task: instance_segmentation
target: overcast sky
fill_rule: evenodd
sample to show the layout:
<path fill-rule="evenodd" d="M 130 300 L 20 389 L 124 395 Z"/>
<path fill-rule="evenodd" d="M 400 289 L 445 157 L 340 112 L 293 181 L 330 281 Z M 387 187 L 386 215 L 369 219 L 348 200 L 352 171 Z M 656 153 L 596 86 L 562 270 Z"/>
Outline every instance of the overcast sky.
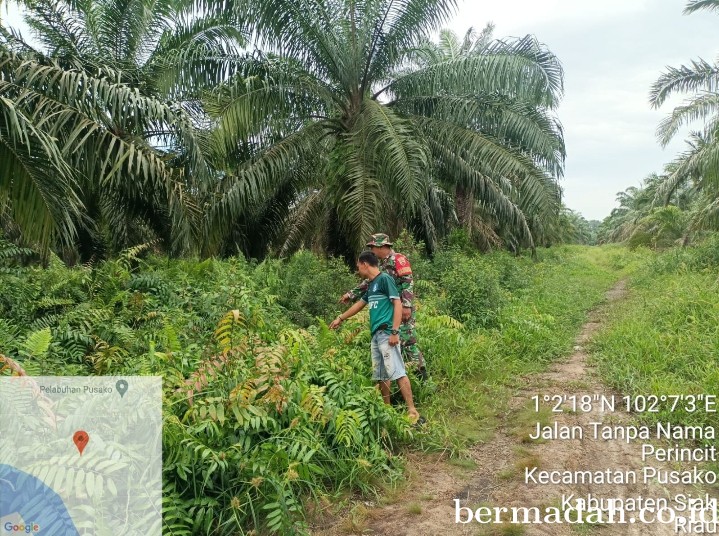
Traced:
<path fill-rule="evenodd" d="M 668 65 L 679 66 L 699 57 L 712 62 L 719 54 L 719 15 L 710 11 L 681 15 L 687 0 L 465 0 L 449 27 L 462 35 L 470 25 L 480 29 L 491 20 L 496 26 L 494 36 L 498 38 L 533 34 L 560 58 L 565 72 L 565 97 L 558 111 L 564 129 L 567 152 L 565 176 L 562 182 L 566 204 L 590 219 L 604 219 L 616 205 L 616 193 L 640 182 L 649 173 L 662 171 L 663 166 L 685 148 L 681 135 L 664 150 L 657 144 L 655 133 L 658 124 L 683 97 L 673 100 L 658 110 L 651 109 L 648 103 L 650 86 Z"/>
<path fill-rule="evenodd" d="M 471 25 L 480 30 L 489 21 L 496 25 L 494 36 L 498 38 L 533 34 L 560 58 L 565 71 L 565 96 L 558 113 L 564 127 L 567 152 L 565 176 L 562 182 L 566 204 L 590 219 L 604 219 L 616 205 L 616 193 L 638 183 L 651 172 L 661 172 L 664 165 L 685 148 L 681 135 L 665 149 L 660 148 L 655 136 L 656 125 L 681 98 L 666 104 L 659 110 L 652 110 L 647 102 L 650 86 L 668 65 L 677 66 L 700 57 L 712 62 L 719 53 L 719 15 L 708 11 L 687 16 L 681 15 L 687 0 L 461 0 L 459 11 L 448 26 L 462 36 Z M 11 25 L 18 24 L 17 8 L 7 4 L 1 16 Z"/>

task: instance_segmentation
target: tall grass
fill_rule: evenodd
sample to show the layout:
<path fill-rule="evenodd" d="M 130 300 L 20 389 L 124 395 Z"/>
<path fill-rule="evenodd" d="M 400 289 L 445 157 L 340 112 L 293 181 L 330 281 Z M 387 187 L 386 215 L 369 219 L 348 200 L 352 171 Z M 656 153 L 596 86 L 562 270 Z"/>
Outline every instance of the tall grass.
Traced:
<path fill-rule="evenodd" d="M 681 395 L 716 394 L 719 382 L 719 281 L 716 276 L 719 265 L 719 241 L 713 239 L 696 248 L 677 249 L 650 256 L 633 279 L 629 299 L 610 313 L 606 327 L 595 338 L 591 349 L 602 375 L 610 385 L 626 395 Z M 717 421 L 716 413 L 708 413 L 702 410 L 690 412 L 681 404 L 672 412 L 666 404 L 660 404 L 658 413 L 643 413 L 636 415 L 645 422 L 668 421 L 678 425 L 716 426 Z"/>

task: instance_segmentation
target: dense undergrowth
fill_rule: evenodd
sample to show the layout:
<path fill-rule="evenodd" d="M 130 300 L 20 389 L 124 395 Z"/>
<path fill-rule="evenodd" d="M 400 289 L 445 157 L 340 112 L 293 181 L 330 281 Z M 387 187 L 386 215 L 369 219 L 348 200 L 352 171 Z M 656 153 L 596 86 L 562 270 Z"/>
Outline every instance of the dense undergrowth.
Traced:
<path fill-rule="evenodd" d="M 368 491 L 402 476 L 402 448 L 441 449 L 455 456 L 491 429 L 505 390 L 519 377 L 568 352 L 587 311 L 637 255 L 618 248 L 595 249 L 570 247 L 540 251 L 539 260 L 499 253 L 481 256 L 454 249 L 440 252 L 433 261 L 420 257 L 417 246 L 406 241 L 400 248 L 411 257 L 417 280 L 419 338 L 433 379 L 425 384 L 413 383 L 420 410 L 429 417 L 431 425 L 422 431 L 411 430 L 401 408 L 384 407 L 369 378 L 367 317 L 360 315 L 345 324 L 339 333 L 330 332 L 325 325 L 341 308 L 336 299 L 356 281 L 344 264 L 302 252 L 287 261 L 265 261 L 257 266 L 238 259 L 197 261 L 160 259 L 137 247 L 113 261 L 70 270 L 55 262 L 46 269 L 21 266 L 25 252 L 0 244 L 0 353 L 5 355 L 3 374 L 26 372 L 33 375 L 136 374 L 164 377 L 164 522 L 167 534 L 239 535 L 250 530 L 288 534 L 306 531 L 305 507 L 328 496 L 353 490 Z"/>
<path fill-rule="evenodd" d="M 716 396 L 719 383 L 719 282 L 717 276 L 719 265 L 719 240 L 715 237 L 696 247 L 679 248 L 652 255 L 632 279 L 631 292 L 626 302 L 611 312 L 607 327 L 595 337 L 592 349 L 604 378 L 610 385 L 626 395 L 658 396 L 707 395 Z M 664 404 L 660 399 L 655 411 L 644 411 L 636 415 L 646 423 L 661 421 L 682 425 L 709 427 L 717 426 L 717 412 L 705 412 L 705 401 L 697 400 L 696 410 L 691 411 L 687 400 L 680 401 L 672 411 L 673 398 Z M 719 446 L 719 441 L 708 440 L 700 442 Z"/>

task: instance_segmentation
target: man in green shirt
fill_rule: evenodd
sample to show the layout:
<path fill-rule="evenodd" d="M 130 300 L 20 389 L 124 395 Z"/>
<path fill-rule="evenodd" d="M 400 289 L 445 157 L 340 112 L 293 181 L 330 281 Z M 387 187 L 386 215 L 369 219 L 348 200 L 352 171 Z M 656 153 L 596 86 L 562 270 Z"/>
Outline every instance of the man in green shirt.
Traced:
<path fill-rule="evenodd" d="M 377 381 L 385 403 L 390 404 L 390 382 L 396 380 L 408 408 L 408 414 L 412 422 L 416 422 L 421 418 L 414 405 L 410 382 L 407 376 L 399 345 L 399 327 L 402 320 L 402 305 L 397 288 L 392 277 L 380 271 L 378 259 L 374 253 L 367 251 L 358 256 L 357 266 L 360 276 L 368 280 L 367 289 L 360 299 L 346 311 L 340 315 L 329 325 L 330 329 L 337 329 L 343 321 L 357 313 L 369 304 L 371 337 L 373 380 Z"/>
<path fill-rule="evenodd" d="M 380 271 L 388 273 L 392 277 L 399 292 L 403 308 L 400 336 L 401 351 L 407 370 L 414 369 L 419 379 L 426 380 L 427 376 L 424 357 L 418 346 L 415 330 L 415 311 L 413 285 L 414 285 L 412 269 L 409 260 L 402 254 L 394 251 L 389 236 L 383 233 L 377 233 L 372 235 L 366 245 L 378 258 Z M 367 280 L 361 282 L 358 286 L 344 294 L 340 299 L 340 303 L 354 302 L 362 296 L 367 288 Z"/>

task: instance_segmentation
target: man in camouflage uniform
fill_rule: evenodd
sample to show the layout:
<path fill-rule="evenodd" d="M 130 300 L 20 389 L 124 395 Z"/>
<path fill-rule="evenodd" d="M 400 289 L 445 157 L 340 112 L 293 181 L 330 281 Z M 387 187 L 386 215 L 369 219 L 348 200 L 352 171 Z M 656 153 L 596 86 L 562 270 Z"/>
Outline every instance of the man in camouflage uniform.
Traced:
<path fill-rule="evenodd" d="M 408 259 L 403 255 L 394 251 L 388 235 L 381 233 L 373 234 L 370 241 L 366 244 L 378 258 L 380 271 L 385 272 L 392 276 L 399 291 L 403 307 L 402 314 L 402 323 L 400 327 L 400 336 L 403 358 L 407 369 L 414 368 L 420 379 L 426 380 L 427 376 L 424 358 L 417 344 L 415 333 L 415 314 L 412 270 Z M 340 303 L 354 302 L 362 296 L 368 287 L 368 280 L 363 280 L 359 286 L 344 294 L 340 300 Z"/>

